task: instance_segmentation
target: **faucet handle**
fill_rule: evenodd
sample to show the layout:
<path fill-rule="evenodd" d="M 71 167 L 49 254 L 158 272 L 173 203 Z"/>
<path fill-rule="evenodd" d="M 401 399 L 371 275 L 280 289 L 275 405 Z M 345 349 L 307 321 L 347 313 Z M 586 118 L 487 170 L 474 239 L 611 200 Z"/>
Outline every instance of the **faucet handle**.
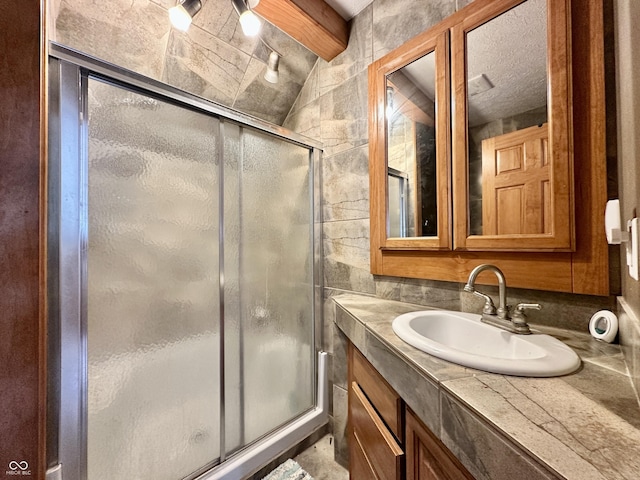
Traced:
<path fill-rule="evenodd" d="M 542 305 L 535 303 L 520 303 L 516 305 L 514 313 L 512 315 L 512 321 L 515 323 L 526 324 L 526 319 L 525 310 L 529 309 L 542 310 Z"/>
<path fill-rule="evenodd" d="M 485 303 L 483 309 L 483 314 L 496 315 L 496 308 L 490 296 L 476 290 L 472 285 L 466 284 L 464 288 L 464 291 L 474 294 L 474 295 L 484 299 Z"/>
<path fill-rule="evenodd" d="M 517 303 L 515 310 L 515 314 L 522 315 L 524 315 L 524 311 L 527 309 L 532 309 L 539 310 L 543 309 L 541 305 L 537 303 L 519 303 L 518 305 Z"/>
<path fill-rule="evenodd" d="M 524 312 L 526 309 L 530 309 L 541 310 L 542 306 L 536 303 L 520 303 L 516 305 L 515 310 L 512 316 L 512 322 L 517 333 L 526 334 L 530 334 L 531 332 L 530 328 L 526 321 L 526 316 Z"/>

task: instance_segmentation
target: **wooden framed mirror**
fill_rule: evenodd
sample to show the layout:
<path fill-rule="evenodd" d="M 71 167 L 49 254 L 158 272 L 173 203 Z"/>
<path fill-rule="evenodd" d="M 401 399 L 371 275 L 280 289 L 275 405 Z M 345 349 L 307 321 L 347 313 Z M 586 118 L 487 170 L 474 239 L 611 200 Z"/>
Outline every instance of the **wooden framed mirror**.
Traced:
<path fill-rule="evenodd" d="M 527 127 L 547 138 L 548 145 L 543 147 L 544 140 L 538 140 L 537 150 L 547 149 L 547 157 L 553 160 L 549 181 L 555 182 L 547 209 L 553 209 L 553 222 L 550 228 L 543 223 L 542 233 L 487 233 L 470 230 L 467 124 L 467 76 L 464 43 L 468 32 L 531 0 L 476 0 L 369 65 L 369 116 L 370 234 L 371 274 L 455 282 L 465 282 L 473 268 L 482 263 L 495 264 L 503 271 L 512 287 L 597 295 L 609 295 L 608 250 L 602 224 L 602 216 L 607 198 L 607 183 L 605 101 L 604 22 L 602 1 L 546 0 L 546 31 L 549 78 L 547 82 L 547 125 L 536 119 Z M 387 76 L 434 50 L 440 52 L 436 39 L 440 38 L 451 64 L 437 73 L 444 81 L 445 96 L 450 96 L 450 103 L 443 106 L 437 101 L 437 111 L 450 115 L 452 130 L 440 129 L 437 141 L 446 146 L 438 152 L 450 154 L 450 161 L 437 174 L 447 172 L 448 180 L 441 179 L 439 185 L 450 185 L 444 190 L 449 200 L 438 200 L 438 217 L 449 230 L 438 228 L 438 237 L 390 235 L 388 209 L 389 169 L 387 165 L 387 130 L 386 118 L 387 96 Z M 510 132 L 503 130 L 489 137 L 486 149 L 512 148 L 514 139 L 502 135 Z M 528 135 L 523 127 L 513 135 Z M 517 155 L 506 156 L 513 163 L 517 163 Z M 447 215 L 439 208 L 448 204 Z M 485 73 L 491 83 L 492 73 Z"/>
<path fill-rule="evenodd" d="M 451 250 L 450 195 L 450 174 L 449 57 L 448 30 L 433 34 L 422 35 L 419 40 L 405 45 L 397 56 L 382 64 L 373 64 L 369 71 L 370 111 L 376 118 L 370 125 L 376 157 L 381 159 L 370 170 L 371 214 L 376 216 L 378 227 L 371 232 L 381 248 L 401 248 L 432 250 Z"/>
<path fill-rule="evenodd" d="M 455 107 L 453 125 L 453 164 L 454 246 L 455 250 L 492 251 L 571 251 L 575 249 L 574 216 L 571 71 L 570 13 L 568 0 L 501 0 L 488 3 L 451 28 L 453 100 Z"/>

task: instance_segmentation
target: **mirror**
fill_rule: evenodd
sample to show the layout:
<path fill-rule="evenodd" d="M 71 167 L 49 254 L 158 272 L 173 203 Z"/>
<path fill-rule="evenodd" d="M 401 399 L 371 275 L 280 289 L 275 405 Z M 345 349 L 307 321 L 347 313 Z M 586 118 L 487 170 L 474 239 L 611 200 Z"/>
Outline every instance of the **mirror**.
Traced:
<path fill-rule="evenodd" d="M 437 218 L 437 194 L 436 169 L 437 157 L 435 109 L 436 86 L 435 65 L 435 52 L 431 52 L 386 76 L 387 171 L 388 181 L 387 199 L 388 217 L 387 237 L 436 237 L 438 233 Z"/>
<path fill-rule="evenodd" d="M 371 237 L 375 245 L 388 249 L 452 250 L 450 179 L 451 158 L 449 30 L 439 29 L 425 32 L 400 48 L 400 54 L 369 65 L 370 145 L 370 199 L 372 224 Z"/>
<path fill-rule="evenodd" d="M 547 20 L 546 0 L 529 0 L 466 33 L 468 129 L 468 153 L 469 229 L 471 235 L 550 234 L 551 192 L 548 151 L 547 106 Z"/>
<path fill-rule="evenodd" d="M 460 282 L 466 281 L 471 268 L 484 262 L 498 265 L 514 285 L 526 288 L 582 293 L 607 294 L 607 245 L 603 244 L 598 212 L 606 199 L 603 44 L 602 11 L 600 2 L 590 2 L 588 7 L 566 0 L 475 0 L 369 65 L 370 268 L 372 274 Z M 424 89 L 421 93 L 435 102 L 435 124 L 436 230 L 422 230 L 423 220 L 429 218 L 430 210 L 423 210 L 416 187 L 421 182 L 416 154 L 420 141 L 415 131 L 419 122 L 403 112 L 388 120 L 387 111 L 413 97 L 404 88 L 421 89 L 408 71 L 435 52 L 435 73 L 420 73 L 421 78 L 435 79 L 435 99 Z M 515 171 L 520 164 L 532 165 L 542 172 L 526 191 L 525 201 L 517 188 L 500 189 L 495 175 Z M 501 22 L 512 17 L 522 25 L 509 34 L 501 33 Z M 501 87 L 507 79 L 503 66 L 509 66 L 509 93 Z M 421 109 L 417 113 L 429 117 L 432 107 Z M 397 154 L 409 150 L 410 160 Z M 483 162 L 483 157 L 491 157 L 500 161 Z M 573 166 L 573 149 L 579 162 Z M 500 196 L 495 208 L 489 204 Z M 502 208 L 497 214 L 484 213 Z"/>
<path fill-rule="evenodd" d="M 500 3 L 488 2 L 475 16 L 467 17 L 452 28 L 452 72 L 455 110 L 453 126 L 453 162 L 454 250 L 494 251 L 573 251 L 575 246 L 573 216 L 573 179 L 571 134 L 571 94 L 569 84 L 568 10 L 566 2 L 547 0 L 514 0 Z"/>

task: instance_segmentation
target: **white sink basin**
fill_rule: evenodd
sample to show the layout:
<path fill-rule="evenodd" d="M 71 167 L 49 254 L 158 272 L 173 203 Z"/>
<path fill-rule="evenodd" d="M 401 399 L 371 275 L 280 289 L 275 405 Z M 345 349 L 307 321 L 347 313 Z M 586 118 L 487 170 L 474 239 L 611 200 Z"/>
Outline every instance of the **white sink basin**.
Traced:
<path fill-rule="evenodd" d="M 531 377 L 547 377 L 564 375 L 575 371 L 581 364 L 580 358 L 569 346 L 551 336 L 544 334 L 518 335 L 481 322 L 481 316 L 477 314 L 440 310 L 409 312 L 394 318 L 392 326 L 396 335 L 409 344 L 431 355 L 465 366 L 495 373 Z"/>

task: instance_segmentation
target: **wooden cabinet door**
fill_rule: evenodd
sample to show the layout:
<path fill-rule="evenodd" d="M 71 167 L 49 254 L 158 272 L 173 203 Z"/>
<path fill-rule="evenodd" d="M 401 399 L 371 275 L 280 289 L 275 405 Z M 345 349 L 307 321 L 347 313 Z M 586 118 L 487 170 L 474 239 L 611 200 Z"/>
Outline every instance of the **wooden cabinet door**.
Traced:
<path fill-rule="evenodd" d="M 482 140 L 482 172 L 483 192 L 482 196 L 483 226 L 483 235 L 532 234 L 551 234 L 553 225 L 551 219 L 552 212 L 550 178 L 551 172 L 548 154 L 548 131 L 547 124 L 543 124 Z"/>
<path fill-rule="evenodd" d="M 375 478 L 382 480 L 401 480 L 404 467 L 404 453 L 394 437 L 362 391 L 357 383 L 352 382 L 349 393 L 350 409 L 351 434 L 352 445 L 350 451 L 355 457 L 351 462 L 350 472 L 352 480 L 360 480 L 355 474 L 355 468 L 366 471 L 366 467 L 362 458 L 358 458 L 361 450 L 366 461 L 375 474 Z M 370 480 L 365 477 L 361 480 Z"/>
<path fill-rule="evenodd" d="M 433 435 L 407 407 L 406 418 L 406 460 L 407 480 L 470 480 L 474 478 L 442 442 Z"/>

